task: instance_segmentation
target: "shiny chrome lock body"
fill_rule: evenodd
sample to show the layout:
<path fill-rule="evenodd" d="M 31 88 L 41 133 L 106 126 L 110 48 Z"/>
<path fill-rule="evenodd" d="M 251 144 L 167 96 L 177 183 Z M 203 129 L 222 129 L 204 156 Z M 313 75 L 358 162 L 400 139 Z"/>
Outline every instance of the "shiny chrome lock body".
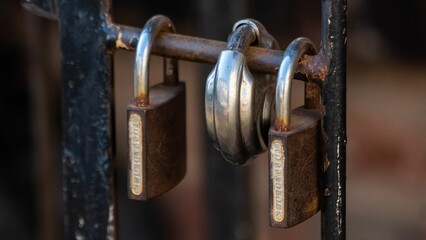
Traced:
<path fill-rule="evenodd" d="M 315 55 L 316 51 L 311 41 L 305 38 L 298 38 L 292 42 L 284 52 L 284 57 L 279 70 L 276 89 L 275 101 L 276 113 L 274 126 L 271 126 L 269 133 L 269 141 L 270 211 L 270 223 L 272 227 L 279 227 L 288 228 L 304 221 L 320 210 L 319 196 L 320 190 L 320 175 L 319 168 L 322 158 L 321 121 L 322 117 L 320 109 L 320 89 L 318 85 L 310 82 L 305 82 L 305 105 L 291 111 L 291 90 L 294 73 L 300 59 L 303 54 Z"/>
<path fill-rule="evenodd" d="M 226 50 L 222 51 L 213 70 L 209 75 L 206 83 L 205 102 L 206 120 L 208 132 L 216 147 L 222 154 L 224 158 L 233 164 L 238 165 L 246 164 L 250 160 L 266 150 L 267 142 L 267 132 L 269 128 L 271 119 L 271 106 L 273 102 L 274 86 L 274 79 L 268 74 L 251 74 L 247 66 L 244 53 L 252 43 L 259 47 L 278 49 L 278 45 L 276 41 L 266 30 L 263 25 L 255 20 L 247 19 L 236 23 L 233 28 L 233 32 L 229 38 Z"/>
<path fill-rule="evenodd" d="M 128 192 L 129 198 L 139 200 L 146 200 L 167 192 L 182 180 L 186 171 L 186 119 L 185 84 L 178 81 L 178 65 L 175 59 L 164 59 L 164 82 L 149 88 L 149 67 L 151 47 L 156 36 L 162 31 L 176 32 L 172 23 L 166 16 L 157 15 L 151 18 L 145 25 L 140 36 L 136 51 L 136 56 L 134 72 L 134 97 L 128 107 L 129 164 L 128 175 L 129 190 Z"/>

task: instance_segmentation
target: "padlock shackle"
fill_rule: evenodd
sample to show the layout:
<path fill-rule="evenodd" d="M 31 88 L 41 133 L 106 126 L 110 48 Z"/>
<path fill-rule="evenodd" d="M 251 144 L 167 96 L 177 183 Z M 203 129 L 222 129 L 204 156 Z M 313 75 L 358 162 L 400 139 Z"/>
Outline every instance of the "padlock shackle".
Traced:
<path fill-rule="evenodd" d="M 275 38 L 267 32 L 266 28 L 258 21 L 253 19 L 244 19 L 235 23 L 233 27 L 233 32 L 229 35 L 226 48 L 228 50 L 234 50 L 244 54 L 247 50 L 250 45 L 254 45 L 259 47 L 273 49 L 279 49 L 279 45 Z"/>
<path fill-rule="evenodd" d="M 226 48 L 228 50 L 232 50 L 237 51 L 244 54 L 252 43 L 256 41 L 257 38 L 256 31 L 251 25 L 245 24 L 241 25 L 230 34 L 228 40 Z"/>
<path fill-rule="evenodd" d="M 155 39 L 160 33 L 165 31 L 175 33 L 175 27 L 168 17 L 161 15 L 156 15 L 148 20 L 144 26 L 141 33 L 136 49 L 134 71 L 134 97 L 138 98 L 138 102 L 144 105 L 149 105 L 149 66 L 152 46 Z M 164 58 L 164 64 L 165 82 L 170 82 L 171 80 L 178 81 L 177 70 L 178 69 L 177 60 Z"/>
<path fill-rule="evenodd" d="M 292 83 L 293 79 L 294 73 L 302 55 L 306 54 L 313 55 L 317 52 L 314 45 L 308 38 L 301 37 L 292 41 L 286 49 L 283 55 L 283 59 L 280 65 L 277 81 L 275 96 L 276 117 L 275 118 L 275 129 L 278 131 L 288 131 L 290 126 L 291 100 Z"/>
<path fill-rule="evenodd" d="M 244 19 L 240 20 L 234 24 L 233 28 L 233 32 L 234 32 L 239 28 L 245 25 L 246 26 L 250 26 L 251 30 L 254 32 L 256 39 L 253 40 L 249 45 L 254 43 L 255 46 L 263 48 L 274 49 L 278 49 L 280 48 L 278 43 L 274 37 L 268 33 L 268 32 L 264 26 L 258 21 L 254 19 L 246 18 L 248 19 Z M 228 47 L 231 41 L 232 42 L 231 38 L 232 34 L 231 35 L 228 40 Z M 241 53 L 245 53 L 245 50 L 244 52 Z"/>

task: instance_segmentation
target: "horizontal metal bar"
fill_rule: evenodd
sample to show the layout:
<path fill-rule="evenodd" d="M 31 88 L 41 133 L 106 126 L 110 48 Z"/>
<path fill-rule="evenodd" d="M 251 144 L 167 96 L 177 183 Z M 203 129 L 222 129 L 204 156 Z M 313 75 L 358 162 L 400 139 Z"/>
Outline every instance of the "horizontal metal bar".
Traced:
<path fill-rule="evenodd" d="M 226 48 L 226 42 L 201 38 L 164 32 L 160 34 L 153 45 L 152 54 L 167 57 L 176 58 L 181 60 L 211 64 L 215 64 L 221 51 Z M 248 67 L 253 71 L 272 74 L 277 74 L 280 65 L 283 57 L 283 51 L 254 47 L 249 47 L 246 54 Z M 325 78 L 327 71 L 326 56 L 321 53 L 314 56 L 304 55 L 299 63 L 295 78 L 301 80 L 308 80 L 316 82 L 322 82 Z M 110 49 L 122 49 L 134 51 L 138 41 L 141 29 L 119 25 L 111 25 L 108 40 Z"/>

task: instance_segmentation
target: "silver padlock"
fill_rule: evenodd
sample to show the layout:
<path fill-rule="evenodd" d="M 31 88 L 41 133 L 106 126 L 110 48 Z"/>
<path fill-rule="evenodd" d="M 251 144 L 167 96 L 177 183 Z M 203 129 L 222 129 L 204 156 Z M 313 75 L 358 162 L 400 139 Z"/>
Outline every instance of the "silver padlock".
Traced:
<path fill-rule="evenodd" d="M 209 136 L 214 142 L 215 146 L 226 160 L 235 165 L 243 165 L 267 149 L 267 137 L 271 119 L 271 112 L 273 100 L 275 79 L 267 74 L 251 74 L 248 68 L 244 54 L 250 45 L 273 49 L 280 49 L 277 42 L 257 20 L 245 19 L 236 23 L 229 38 L 226 50 L 222 51 L 213 70 L 209 75 L 206 83 L 205 102 L 206 120 Z"/>

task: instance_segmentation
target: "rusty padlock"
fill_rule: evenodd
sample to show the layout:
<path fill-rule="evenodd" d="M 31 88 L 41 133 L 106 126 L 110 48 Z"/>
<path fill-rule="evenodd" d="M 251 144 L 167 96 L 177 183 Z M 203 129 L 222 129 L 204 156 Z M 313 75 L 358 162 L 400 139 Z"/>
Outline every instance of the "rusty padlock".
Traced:
<path fill-rule="evenodd" d="M 270 203 L 270 226 L 288 228 L 298 224 L 309 218 L 320 210 L 320 176 L 319 167 L 322 160 L 321 122 L 322 116 L 320 109 L 320 89 L 318 85 L 310 82 L 305 82 L 305 105 L 291 111 L 291 91 L 293 76 L 298 63 L 303 54 L 316 55 L 316 49 L 310 40 L 306 38 L 299 38 L 290 43 L 284 53 L 284 57 L 279 69 L 275 97 L 276 111 L 275 124 L 269 129 L 269 167 L 270 185 L 269 189 Z"/>
<path fill-rule="evenodd" d="M 140 36 L 136 51 L 134 74 L 134 97 L 128 107 L 129 160 L 128 177 L 129 189 L 128 194 L 130 199 L 147 200 L 162 194 L 170 190 L 182 180 L 186 171 L 186 117 L 185 84 L 178 81 L 178 67 L 177 60 L 164 58 L 164 82 L 149 88 L 149 67 L 151 47 L 156 36 L 163 31 L 176 32 L 172 23 L 166 16 L 158 15 L 151 18 L 145 25 Z"/>

